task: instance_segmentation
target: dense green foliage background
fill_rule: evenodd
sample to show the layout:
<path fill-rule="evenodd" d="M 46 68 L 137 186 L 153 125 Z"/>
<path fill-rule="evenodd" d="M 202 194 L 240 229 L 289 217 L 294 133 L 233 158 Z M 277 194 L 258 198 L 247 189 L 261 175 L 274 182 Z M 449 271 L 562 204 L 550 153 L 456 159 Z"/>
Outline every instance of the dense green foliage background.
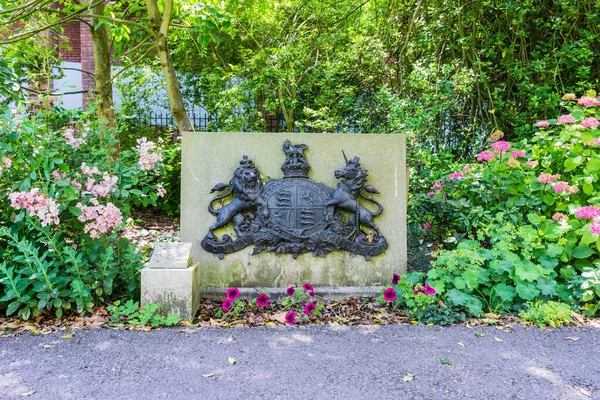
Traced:
<path fill-rule="evenodd" d="M 233 0 L 225 3 L 224 8 L 198 3 L 192 7 L 194 29 L 174 29 L 170 39 L 177 71 L 182 74 L 187 99 L 206 108 L 211 114 L 219 116 L 210 128 L 229 130 L 267 130 L 266 117 L 274 115 L 286 119 L 285 129 L 312 131 L 407 132 L 412 135 L 413 144 L 437 148 L 455 146 L 454 155 L 464 155 L 472 147 L 481 148 L 487 134 L 495 129 L 503 129 L 509 141 L 524 138 L 532 132 L 531 122 L 557 115 L 560 96 L 567 92 L 581 93 L 598 85 L 600 74 L 600 1 L 588 0 L 547 1 L 429 0 L 400 1 L 396 0 L 345 0 L 337 1 L 311 0 L 275 2 L 264 0 Z M 143 94 L 131 91 L 136 97 Z"/>

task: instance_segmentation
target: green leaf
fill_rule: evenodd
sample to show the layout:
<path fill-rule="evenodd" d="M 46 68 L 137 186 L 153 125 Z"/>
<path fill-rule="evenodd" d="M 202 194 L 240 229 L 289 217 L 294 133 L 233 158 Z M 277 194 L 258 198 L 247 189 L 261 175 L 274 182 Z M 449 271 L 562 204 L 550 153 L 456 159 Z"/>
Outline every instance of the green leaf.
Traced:
<path fill-rule="evenodd" d="M 550 243 L 552 244 L 549 244 L 546 252 L 549 257 L 556 257 L 560 256 L 563 252 L 564 251 L 564 247 L 554 243 Z"/>
<path fill-rule="evenodd" d="M 74 206 L 70 206 L 69 209 L 69 211 L 73 216 L 78 217 L 81 215 L 82 215 L 82 210 L 79 208 Z"/>
<path fill-rule="evenodd" d="M 527 300 L 532 300 L 536 298 L 539 294 L 540 293 L 540 289 L 538 289 L 536 285 L 532 284 L 520 284 L 516 285 L 516 291 L 517 293 L 522 299 Z"/>
<path fill-rule="evenodd" d="M 589 257 L 591 255 L 595 253 L 594 250 L 587 246 L 579 246 L 573 250 L 572 257 L 580 259 Z"/>
<path fill-rule="evenodd" d="M 446 297 L 447 301 L 452 305 L 457 306 L 462 305 L 464 306 L 467 302 L 469 300 L 469 296 L 461 291 L 456 289 L 451 289 L 451 290 L 447 292 Z"/>
<path fill-rule="evenodd" d="M 553 269 L 558 265 L 559 261 L 557 258 L 551 257 L 550 256 L 546 254 L 539 258 L 539 260 L 540 264 L 548 269 Z"/>
<path fill-rule="evenodd" d="M 494 288 L 495 294 L 504 302 L 511 302 L 515 295 L 515 288 L 504 283 L 503 283 L 496 285 Z"/>
<path fill-rule="evenodd" d="M 529 281 L 530 282 L 535 280 L 541 277 L 541 272 L 539 266 L 531 262 L 527 262 L 525 263 L 520 263 L 515 266 L 515 274 L 520 278 L 525 281 Z"/>
<path fill-rule="evenodd" d="M 537 286 L 540 290 L 542 294 L 547 296 L 551 296 L 553 297 L 557 295 L 556 289 L 557 289 L 557 282 L 551 279 L 539 279 L 537 282 Z"/>
<path fill-rule="evenodd" d="M 531 213 L 527 215 L 527 218 L 531 224 L 535 225 L 539 225 L 541 221 L 541 219 L 538 215 Z"/>

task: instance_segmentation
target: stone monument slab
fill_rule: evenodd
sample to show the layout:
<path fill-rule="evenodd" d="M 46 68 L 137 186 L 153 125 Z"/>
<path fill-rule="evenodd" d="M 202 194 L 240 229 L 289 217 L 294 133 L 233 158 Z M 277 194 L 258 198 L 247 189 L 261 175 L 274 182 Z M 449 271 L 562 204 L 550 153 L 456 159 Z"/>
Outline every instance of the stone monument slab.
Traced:
<path fill-rule="evenodd" d="M 192 251 L 193 243 L 189 242 L 174 242 L 172 243 L 157 243 L 154 249 L 150 260 L 147 265 L 149 268 L 158 269 L 184 269 L 188 267 L 192 264 Z"/>

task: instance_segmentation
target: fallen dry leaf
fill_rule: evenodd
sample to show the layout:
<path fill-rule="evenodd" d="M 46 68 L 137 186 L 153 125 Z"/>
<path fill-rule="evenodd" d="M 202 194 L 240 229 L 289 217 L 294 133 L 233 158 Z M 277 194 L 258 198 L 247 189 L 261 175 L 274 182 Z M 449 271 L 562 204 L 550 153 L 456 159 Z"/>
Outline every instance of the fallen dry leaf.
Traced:
<path fill-rule="evenodd" d="M 214 377 L 215 375 L 215 373 L 210 373 L 208 374 L 202 374 L 203 377 L 207 378 Z"/>
<path fill-rule="evenodd" d="M 408 374 L 404 376 L 403 379 L 404 382 L 407 383 L 412 381 L 414 377 L 414 374 L 410 373 L 406 373 Z"/>
<path fill-rule="evenodd" d="M 40 346 L 44 348 L 46 349 L 53 348 L 57 347 L 54 345 L 48 345 L 44 344 Z"/>
<path fill-rule="evenodd" d="M 64 339 L 69 339 L 73 337 L 75 335 L 72 333 L 70 334 L 68 334 L 66 335 L 60 337 Z"/>
<path fill-rule="evenodd" d="M 501 343 L 503 342 L 503 339 L 499 338 L 495 336 L 494 335 L 494 340 Z"/>
<path fill-rule="evenodd" d="M 228 360 L 230 364 L 235 365 L 237 361 L 237 360 L 231 357 L 229 357 Z"/>
<path fill-rule="evenodd" d="M 231 336 L 229 336 L 227 340 L 228 342 L 232 342 L 233 341 L 233 337 Z"/>
<path fill-rule="evenodd" d="M 457 346 L 458 345 L 462 347 L 466 346 L 463 344 L 465 343 L 459 342 L 457 342 Z"/>
<path fill-rule="evenodd" d="M 565 339 L 573 341 L 577 341 L 581 338 L 577 337 L 568 336 L 566 337 L 565 338 Z"/>
<path fill-rule="evenodd" d="M 35 393 L 35 390 L 33 390 L 23 393 L 21 393 L 20 396 L 25 397 L 31 396 L 31 395 Z"/>
<path fill-rule="evenodd" d="M 286 313 L 287 312 L 279 312 L 281 313 L 277 313 L 271 316 L 270 317 L 271 320 L 276 321 L 280 323 L 286 323 L 285 317 Z"/>
<path fill-rule="evenodd" d="M 590 396 L 592 395 L 590 391 L 586 390 L 587 389 L 580 388 L 580 392 L 586 396 L 588 397 L 592 397 Z"/>

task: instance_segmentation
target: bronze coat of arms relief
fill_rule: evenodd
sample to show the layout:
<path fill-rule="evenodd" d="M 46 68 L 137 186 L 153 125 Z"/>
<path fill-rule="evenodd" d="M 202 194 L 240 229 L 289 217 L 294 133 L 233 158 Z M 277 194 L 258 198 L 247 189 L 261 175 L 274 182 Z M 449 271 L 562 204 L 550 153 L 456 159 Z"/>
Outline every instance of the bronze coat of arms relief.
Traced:
<path fill-rule="evenodd" d="M 222 259 L 224 255 L 239 251 L 254 244 L 252 254 L 268 251 L 277 254 L 291 254 L 295 258 L 300 254 L 310 252 L 315 256 L 322 256 L 336 250 L 343 250 L 364 256 L 367 261 L 387 250 L 388 243 L 374 222 L 374 218 L 383 213 L 383 207 L 370 194 L 379 194 L 376 189 L 367 184 L 367 170 L 361 169 L 359 156 L 348 160 L 344 153 L 345 166 L 335 171 L 335 177 L 340 180 L 336 189 L 308 179 L 309 164 L 306 159 L 305 153 L 307 146 L 303 144 L 293 145 L 287 139 L 283 145 L 285 159 L 281 167 L 284 178 L 263 183 L 258 170 L 250 159 L 244 155 L 228 184 L 220 183 L 212 188 L 211 193 L 221 192 L 211 201 L 207 210 L 218 218 L 201 243 L 204 250 L 217 254 Z M 214 232 L 233 223 L 235 239 L 226 234 L 219 239 Z M 375 212 L 370 210 L 377 207 Z"/>

